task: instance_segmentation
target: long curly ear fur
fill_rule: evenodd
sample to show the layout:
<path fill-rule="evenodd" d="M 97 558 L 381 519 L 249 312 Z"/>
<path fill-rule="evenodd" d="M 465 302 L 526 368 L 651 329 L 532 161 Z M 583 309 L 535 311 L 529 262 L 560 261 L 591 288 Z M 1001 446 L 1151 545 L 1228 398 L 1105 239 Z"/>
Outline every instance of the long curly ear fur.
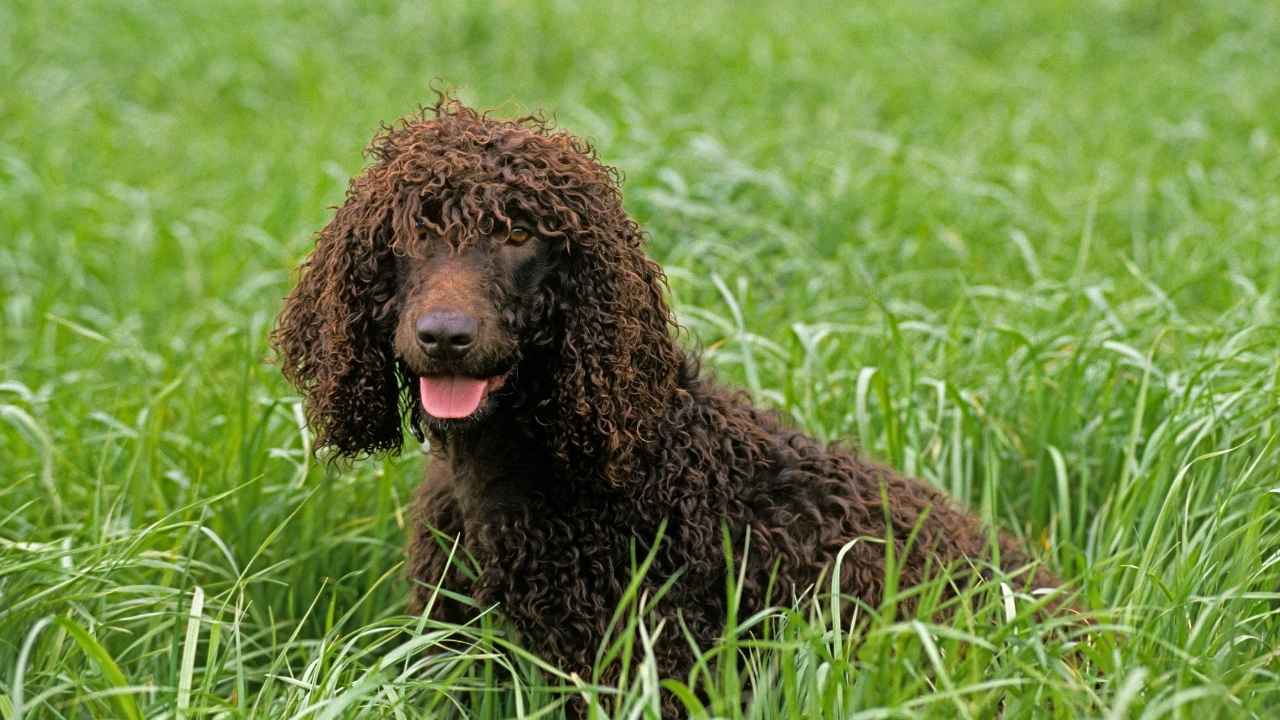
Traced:
<path fill-rule="evenodd" d="M 674 337 L 676 325 L 665 296 L 666 278 L 660 266 L 643 253 L 643 234 L 623 210 L 614 175 L 610 174 L 607 205 L 588 215 L 593 225 L 571 243 L 560 289 L 560 310 L 563 320 L 558 387 L 559 422 L 558 433 L 559 453 L 574 467 L 595 467 L 609 484 L 620 487 L 634 479 L 637 462 L 655 441 L 654 429 L 665 421 L 666 409 L 676 389 L 676 380 L 683 358 Z"/>
<path fill-rule="evenodd" d="M 329 224 L 318 233 L 315 249 L 302 266 L 298 284 L 287 297 L 271 338 L 285 377 L 303 393 L 308 423 L 317 437 L 316 448 L 331 447 L 340 455 L 354 456 L 381 451 L 398 451 L 402 444 L 402 427 L 399 406 L 400 387 L 392 345 L 392 328 L 395 321 L 395 275 L 391 244 L 391 192 L 372 169 L 352 180 L 345 201 Z"/>

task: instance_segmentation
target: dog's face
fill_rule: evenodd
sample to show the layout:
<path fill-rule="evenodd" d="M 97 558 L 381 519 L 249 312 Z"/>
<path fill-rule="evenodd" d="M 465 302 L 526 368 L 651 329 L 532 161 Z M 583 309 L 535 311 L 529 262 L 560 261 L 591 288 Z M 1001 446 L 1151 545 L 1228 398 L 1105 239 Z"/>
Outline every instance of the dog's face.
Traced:
<path fill-rule="evenodd" d="M 521 360 L 536 345 L 548 343 L 546 328 L 551 310 L 544 289 L 554 265 L 549 242 L 535 233 L 536 223 L 514 220 L 460 248 L 425 233 L 411 253 L 397 257 L 397 317 L 393 342 L 394 351 L 421 405 L 422 417 L 430 427 L 440 432 L 475 424 L 497 410 L 512 393 L 508 384 Z"/>

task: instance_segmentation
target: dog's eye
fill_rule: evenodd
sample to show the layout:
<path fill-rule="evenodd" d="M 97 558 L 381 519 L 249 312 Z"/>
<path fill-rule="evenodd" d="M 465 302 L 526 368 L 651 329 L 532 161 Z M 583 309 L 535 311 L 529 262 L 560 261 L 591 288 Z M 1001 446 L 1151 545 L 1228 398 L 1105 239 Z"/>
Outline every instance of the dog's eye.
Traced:
<path fill-rule="evenodd" d="M 513 227 L 510 232 L 507 239 L 508 244 L 515 245 L 522 245 L 533 238 L 533 234 L 528 229 L 521 227 Z"/>

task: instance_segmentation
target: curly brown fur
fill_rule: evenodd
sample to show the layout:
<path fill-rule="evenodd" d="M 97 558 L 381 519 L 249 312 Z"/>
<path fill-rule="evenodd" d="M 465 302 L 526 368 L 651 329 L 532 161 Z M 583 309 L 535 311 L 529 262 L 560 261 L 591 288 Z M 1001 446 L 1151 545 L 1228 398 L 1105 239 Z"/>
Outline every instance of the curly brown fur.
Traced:
<path fill-rule="evenodd" d="M 643 234 L 623 208 L 617 171 L 600 163 L 589 145 L 535 117 L 495 120 L 444 96 L 434 106 L 381 131 L 371 144 L 372 164 L 352 181 L 344 203 L 321 233 L 272 335 L 286 375 L 302 392 L 318 445 L 348 456 L 400 449 L 403 417 L 418 438 L 429 435 L 432 459 L 415 503 L 408 552 L 415 607 L 431 596 L 435 585 L 500 607 L 529 644 L 563 669 L 588 676 L 608 623 L 631 578 L 634 546 L 646 547 L 665 523 L 666 534 L 642 589 L 652 594 L 673 575 L 679 578 L 653 612 L 669 626 L 656 647 L 661 673 L 681 676 L 689 671 L 692 653 L 678 631 L 680 620 L 706 648 L 721 632 L 726 612 L 722 528 L 728 528 L 735 547 L 750 539 L 743 593 L 744 613 L 762 607 L 773 572 L 773 600 L 787 601 L 809 589 L 853 538 L 839 574 L 842 590 L 874 608 L 886 587 L 884 539 L 891 537 L 901 566 L 899 586 L 917 585 L 944 567 L 979 567 L 991 558 L 991 532 L 933 488 L 835 448 L 824 447 L 706 377 L 677 342 L 662 269 L 642 252 Z M 442 377 L 485 384 L 481 401 L 464 417 L 436 417 L 424 410 L 430 383 Z M 444 352 L 422 328 L 443 313 L 473 321 L 466 350 Z M 1001 534 L 998 562 L 1009 571 L 1033 565 L 1027 554 Z M 452 537 L 481 569 L 474 577 L 446 563 Z M 444 619 L 466 620 L 467 607 L 442 597 L 433 608 Z M 1056 585 L 1049 573 L 1034 569 L 1029 580 L 1036 586 Z"/>

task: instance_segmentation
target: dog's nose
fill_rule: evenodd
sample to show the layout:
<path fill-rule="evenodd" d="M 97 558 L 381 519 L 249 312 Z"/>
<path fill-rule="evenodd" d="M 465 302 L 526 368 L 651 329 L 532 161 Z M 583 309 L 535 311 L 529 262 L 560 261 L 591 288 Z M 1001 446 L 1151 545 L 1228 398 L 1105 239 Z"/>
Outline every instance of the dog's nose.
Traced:
<path fill-rule="evenodd" d="M 421 315 L 416 322 L 417 340 L 427 352 L 433 354 L 461 354 L 473 346 L 478 330 L 478 319 L 461 312 L 447 311 L 443 312 L 431 312 Z"/>

